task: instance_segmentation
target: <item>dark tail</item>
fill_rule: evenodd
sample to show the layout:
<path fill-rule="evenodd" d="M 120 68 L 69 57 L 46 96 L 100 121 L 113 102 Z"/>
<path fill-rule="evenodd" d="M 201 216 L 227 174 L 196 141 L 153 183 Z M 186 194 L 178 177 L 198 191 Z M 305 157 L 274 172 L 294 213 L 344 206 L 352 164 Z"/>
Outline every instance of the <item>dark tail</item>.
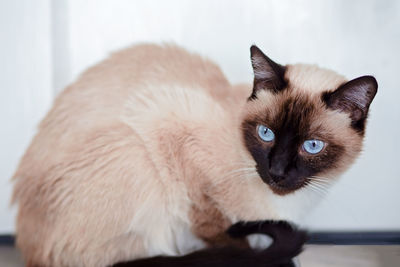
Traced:
<path fill-rule="evenodd" d="M 295 267 L 291 259 L 300 253 L 303 245 L 307 239 L 307 234 L 303 231 L 297 229 L 286 222 L 282 221 L 261 221 L 257 222 L 238 223 L 230 227 L 227 232 L 232 238 L 243 238 L 250 234 L 265 234 L 271 236 L 274 241 L 271 246 L 264 250 L 257 250 L 249 248 L 223 247 L 225 248 L 213 248 L 197 251 L 180 257 L 162 256 L 115 264 L 114 267 L 156 267 L 163 266 L 186 267 L 244 267 Z"/>
<path fill-rule="evenodd" d="M 265 254 L 271 261 L 286 258 L 292 258 L 298 255 L 302 250 L 304 243 L 309 239 L 306 231 L 301 230 L 285 221 L 257 221 L 253 222 L 240 222 L 233 225 L 226 231 L 232 238 L 242 238 L 252 234 L 264 234 L 269 236 L 274 240 L 270 247 L 261 252 Z"/>

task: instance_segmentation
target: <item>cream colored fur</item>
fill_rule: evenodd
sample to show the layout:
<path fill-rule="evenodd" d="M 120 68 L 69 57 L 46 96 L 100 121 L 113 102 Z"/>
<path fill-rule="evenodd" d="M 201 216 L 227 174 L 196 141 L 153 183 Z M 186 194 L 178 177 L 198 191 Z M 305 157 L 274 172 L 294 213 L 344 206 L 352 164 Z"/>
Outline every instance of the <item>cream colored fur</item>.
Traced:
<path fill-rule="evenodd" d="M 231 223 L 241 220 L 273 219 L 284 218 L 293 219 L 314 204 L 307 187 L 287 196 L 276 196 L 256 174 L 254 162 L 243 143 L 240 126 L 243 117 L 262 109 L 272 98 L 265 95 L 265 103 L 246 108 L 246 99 L 251 93 L 250 86 L 231 86 L 217 66 L 208 61 L 174 46 L 139 45 L 119 52 L 85 72 L 79 79 L 60 94 L 51 110 L 40 125 L 38 132 L 21 161 L 15 175 L 14 201 L 19 207 L 17 222 L 17 245 L 21 250 L 28 266 L 105 266 L 121 261 L 161 254 L 178 255 L 204 247 L 206 243 L 195 234 L 190 211 L 195 207 L 202 211 L 201 197 L 207 196 L 216 210 Z M 330 81 L 343 82 L 343 78 L 331 72 L 312 67 L 293 67 L 288 71 L 304 91 L 317 90 L 324 81 L 331 85 Z M 324 77 L 314 84 L 313 79 L 302 80 L 304 70 L 309 74 L 321 72 Z M 332 114 L 340 120 L 349 119 L 342 114 Z"/>

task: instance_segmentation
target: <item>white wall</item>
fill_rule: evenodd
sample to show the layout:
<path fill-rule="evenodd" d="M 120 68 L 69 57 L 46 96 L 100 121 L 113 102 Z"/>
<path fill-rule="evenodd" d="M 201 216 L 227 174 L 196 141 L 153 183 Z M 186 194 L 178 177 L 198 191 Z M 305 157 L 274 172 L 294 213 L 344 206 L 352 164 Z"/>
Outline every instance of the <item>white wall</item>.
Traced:
<path fill-rule="evenodd" d="M 6 18 L 2 18 L 1 28 L 8 24 L 25 30 L 19 34 L 11 31 L 2 53 L 6 54 L 6 64 L 0 63 L 2 70 L 13 66 L 4 84 L 8 85 L 0 92 L 1 97 L 12 95 L 13 107 L 9 107 L 10 100 L 1 99 L 1 122 L 7 129 L 0 153 L 2 161 L 0 181 L 5 185 L 13 170 L 18 158 L 33 132 L 32 126 L 47 107 L 51 93 L 48 89 L 50 80 L 55 91 L 59 91 L 87 67 L 99 61 L 112 51 L 139 42 L 151 42 L 170 41 L 207 56 L 219 63 L 231 82 L 250 82 L 252 78 L 249 57 L 249 46 L 255 43 L 274 59 L 282 64 L 300 62 L 315 63 L 338 71 L 351 78 L 366 74 L 374 74 L 377 78 L 380 88 L 376 99 L 373 103 L 364 154 L 305 222 L 314 229 L 366 229 L 377 230 L 400 229 L 400 214 L 397 207 L 400 202 L 400 170 L 396 168 L 398 145 L 397 138 L 400 134 L 400 106 L 396 102 L 400 95 L 397 85 L 397 65 L 400 60 L 398 49 L 400 45 L 400 3 L 394 0 L 382 1 L 313 1 L 264 1 L 214 0 L 182 1 L 153 1 L 60 0 L 51 2 L 41 1 L 43 16 L 38 16 L 39 5 L 24 1 L 17 1 L 19 6 L 28 11 L 33 25 L 21 25 L 21 20 L 27 18 L 16 9 L 12 9 L 14 13 L 1 9 Z M 6 213 L 6 205 L 2 203 L 8 199 L 10 187 L 0 188 L 1 205 L 0 232 L 11 230 L 11 214 Z M 38 76 L 34 79 L 26 62 L 13 60 L 10 52 L 36 59 L 43 56 L 43 65 Z M 32 43 L 41 41 L 45 43 L 41 47 L 32 46 L 17 50 L 18 37 Z M 29 94 L 40 96 L 37 103 L 27 99 Z M 29 120 L 20 113 L 27 109 L 38 111 L 29 113 Z M 11 9 L 11 2 L 1 6 Z"/>
<path fill-rule="evenodd" d="M 45 113 L 51 104 L 53 93 L 51 82 L 52 76 L 51 55 L 50 20 L 50 10 L 49 1 L 43 0 L 37 1 L 22 0 L 18 1 L 0 1 L 0 8 L 0 126 L 0 230 L 0 234 L 13 231 L 13 217 L 14 213 L 9 207 L 11 192 L 11 186 L 10 179 L 22 154 L 35 131 L 36 126 L 39 120 Z"/>

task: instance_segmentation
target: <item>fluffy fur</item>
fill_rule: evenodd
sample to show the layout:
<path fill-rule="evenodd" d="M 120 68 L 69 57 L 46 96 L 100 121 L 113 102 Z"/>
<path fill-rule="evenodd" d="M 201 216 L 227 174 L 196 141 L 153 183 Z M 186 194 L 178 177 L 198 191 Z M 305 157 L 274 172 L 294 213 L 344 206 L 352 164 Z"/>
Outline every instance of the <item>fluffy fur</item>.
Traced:
<path fill-rule="evenodd" d="M 216 64 L 174 46 L 139 45 L 114 54 L 110 58 L 91 68 L 58 96 L 52 109 L 41 123 L 38 132 L 22 159 L 14 176 L 15 183 L 13 201 L 19 205 L 17 224 L 17 245 L 21 250 L 28 266 L 104 266 L 133 259 L 161 255 L 181 255 L 209 246 L 222 245 L 234 242 L 222 234 L 230 225 L 240 220 L 294 219 L 313 206 L 318 195 L 308 185 L 284 196 L 277 195 L 260 178 L 255 168 L 255 162 L 243 140 L 242 122 L 259 116 L 288 96 L 305 97 L 318 107 L 312 127 L 323 125 L 324 132 L 343 131 L 340 137 L 348 144 L 337 168 L 322 175 L 335 177 L 350 164 L 361 149 L 362 137 L 349 128 L 350 118 L 346 113 L 329 110 L 317 96 L 324 89 L 334 89 L 346 81 L 342 76 L 314 66 L 300 65 L 288 66 L 284 75 L 293 89 L 280 96 L 262 89 L 251 103 L 247 102 L 251 86 L 231 86 Z"/>

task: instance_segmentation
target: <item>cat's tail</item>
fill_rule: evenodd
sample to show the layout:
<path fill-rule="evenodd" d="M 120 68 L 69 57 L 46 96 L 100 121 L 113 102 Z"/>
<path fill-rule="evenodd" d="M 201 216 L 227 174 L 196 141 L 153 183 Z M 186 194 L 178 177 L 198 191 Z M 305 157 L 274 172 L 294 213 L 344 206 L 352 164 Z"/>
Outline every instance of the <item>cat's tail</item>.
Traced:
<path fill-rule="evenodd" d="M 226 247 L 220 248 L 213 248 L 197 251 L 180 257 L 162 256 L 115 264 L 114 267 L 159 267 L 163 266 L 186 267 L 244 267 L 294 267 L 295 265 L 291 259 L 296 256 L 301 252 L 303 244 L 307 241 L 307 233 L 297 229 L 288 223 L 281 221 L 262 221 L 257 222 L 238 223 L 232 226 L 228 229 L 227 233 L 234 238 L 242 238 L 252 234 L 263 234 L 271 236 L 274 241 L 271 246 L 263 250 L 248 248 Z"/>
<path fill-rule="evenodd" d="M 264 234 L 269 236 L 273 239 L 273 243 L 267 248 L 261 251 L 265 258 L 272 262 L 276 260 L 290 259 L 301 253 L 303 246 L 309 237 L 306 231 L 298 229 L 297 227 L 285 221 L 271 221 L 240 222 L 231 226 L 227 231 L 228 235 L 234 238 L 243 238 L 252 234 Z"/>

